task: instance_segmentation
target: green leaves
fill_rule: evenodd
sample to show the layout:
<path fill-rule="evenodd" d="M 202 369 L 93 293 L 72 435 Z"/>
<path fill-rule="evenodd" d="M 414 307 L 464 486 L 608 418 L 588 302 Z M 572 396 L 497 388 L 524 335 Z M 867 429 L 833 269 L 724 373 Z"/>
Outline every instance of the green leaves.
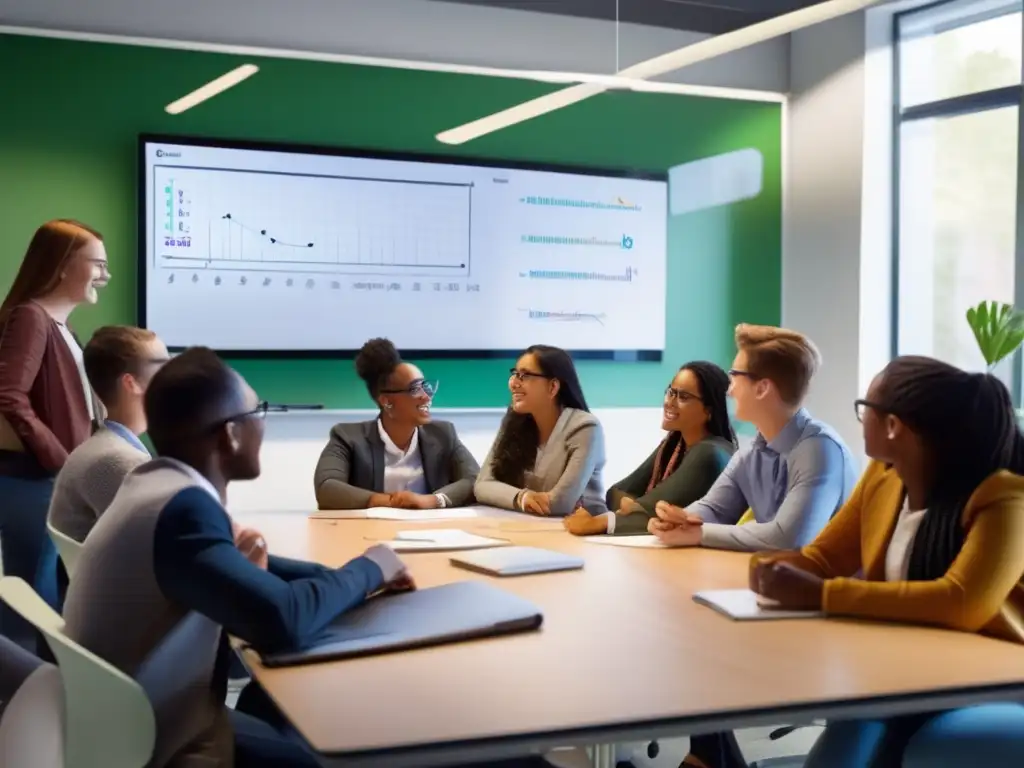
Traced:
<path fill-rule="evenodd" d="M 1024 313 L 1019 312 L 1010 305 L 989 300 L 967 310 L 966 317 L 977 341 L 980 350 L 990 369 L 1006 357 L 1014 353 L 1024 341 Z"/>

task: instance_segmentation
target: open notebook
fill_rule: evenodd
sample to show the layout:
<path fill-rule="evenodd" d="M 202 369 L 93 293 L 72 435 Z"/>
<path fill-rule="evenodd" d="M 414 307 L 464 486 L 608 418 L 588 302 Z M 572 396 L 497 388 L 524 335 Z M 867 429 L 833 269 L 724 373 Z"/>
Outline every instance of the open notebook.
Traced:
<path fill-rule="evenodd" d="M 509 546 L 508 540 L 482 536 L 458 529 L 426 529 L 411 531 L 399 531 L 393 540 L 381 542 L 395 551 L 403 553 L 416 552 L 437 552 L 480 549 Z"/>
<path fill-rule="evenodd" d="M 692 597 L 695 601 L 735 620 L 763 620 L 823 617 L 825 613 L 818 611 L 807 611 L 785 610 L 772 607 L 770 603 L 749 589 L 728 589 L 724 590 L 707 590 L 695 593 Z"/>

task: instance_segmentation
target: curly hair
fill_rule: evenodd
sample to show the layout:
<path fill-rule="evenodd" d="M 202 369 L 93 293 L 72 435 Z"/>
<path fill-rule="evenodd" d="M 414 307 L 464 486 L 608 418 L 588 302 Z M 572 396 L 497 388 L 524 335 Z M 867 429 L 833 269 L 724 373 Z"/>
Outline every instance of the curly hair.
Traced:
<path fill-rule="evenodd" d="M 400 354 L 393 343 L 385 338 L 375 338 L 364 343 L 355 358 L 355 366 L 357 374 L 364 382 L 371 397 L 376 401 L 382 389 L 386 387 L 387 381 L 403 361 Z"/>
<path fill-rule="evenodd" d="M 510 407 L 503 418 L 493 450 L 492 471 L 496 480 L 516 486 L 523 486 L 526 472 L 534 466 L 539 446 L 539 431 L 533 416 L 517 413 Z M 559 348 L 545 345 L 533 345 L 522 353 L 533 355 L 542 374 L 549 379 L 560 381 L 557 397 L 559 407 L 589 411 L 573 360 L 567 352 Z"/>

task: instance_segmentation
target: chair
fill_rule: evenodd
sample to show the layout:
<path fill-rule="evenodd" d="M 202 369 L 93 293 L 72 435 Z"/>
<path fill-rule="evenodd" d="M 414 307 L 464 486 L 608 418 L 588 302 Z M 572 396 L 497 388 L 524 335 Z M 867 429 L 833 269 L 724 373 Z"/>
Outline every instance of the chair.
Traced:
<path fill-rule="evenodd" d="M 47 530 L 56 548 L 63 563 L 69 579 L 73 577 L 73 573 L 81 550 L 82 544 L 71 538 L 59 531 L 48 521 L 47 524 Z"/>
<path fill-rule="evenodd" d="M 43 633 L 60 667 L 45 664 L 31 674 L 18 690 L 5 711 L 0 728 L 0 752 L 4 757 L 3 768 L 142 768 L 149 761 L 154 748 L 156 732 L 155 718 L 148 697 L 135 681 L 64 635 L 62 619 L 20 578 L 3 576 L 0 580 L 0 598 Z"/>

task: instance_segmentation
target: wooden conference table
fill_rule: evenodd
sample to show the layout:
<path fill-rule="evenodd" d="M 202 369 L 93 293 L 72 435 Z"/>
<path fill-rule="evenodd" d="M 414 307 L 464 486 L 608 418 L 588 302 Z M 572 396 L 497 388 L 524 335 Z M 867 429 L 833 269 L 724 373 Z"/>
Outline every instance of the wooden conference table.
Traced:
<path fill-rule="evenodd" d="M 716 551 L 636 549 L 592 544 L 561 531 L 558 522 L 494 510 L 482 518 L 422 523 L 359 520 L 317 521 L 295 513 L 242 515 L 239 521 L 262 530 L 273 553 L 338 566 L 401 529 L 454 527 L 585 557 L 584 570 L 493 580 L 496 585 L 533 601 L 544 610 L 544 627 L 532 633 L 300 667 L 265 669 L 252 652 L 245 655 L 251 672 L 326 765 L 405 766 L 450 765 L 537 753 L 558 746 L 638 741 L 739 727 L 809 722 L 812 718 L 877 717 L 1008 699 L 1024 702 L 1024 647 L 965 633 L 834 619 L 735 623 L 690 599 L 695 590 L 746 586 L 748 555 Z M 490 577 L 451 567 L 445 553 L 402 554 L 419 587 Z M 595 750 L 595 764 L 609 764 L 609 749 Z"/>

